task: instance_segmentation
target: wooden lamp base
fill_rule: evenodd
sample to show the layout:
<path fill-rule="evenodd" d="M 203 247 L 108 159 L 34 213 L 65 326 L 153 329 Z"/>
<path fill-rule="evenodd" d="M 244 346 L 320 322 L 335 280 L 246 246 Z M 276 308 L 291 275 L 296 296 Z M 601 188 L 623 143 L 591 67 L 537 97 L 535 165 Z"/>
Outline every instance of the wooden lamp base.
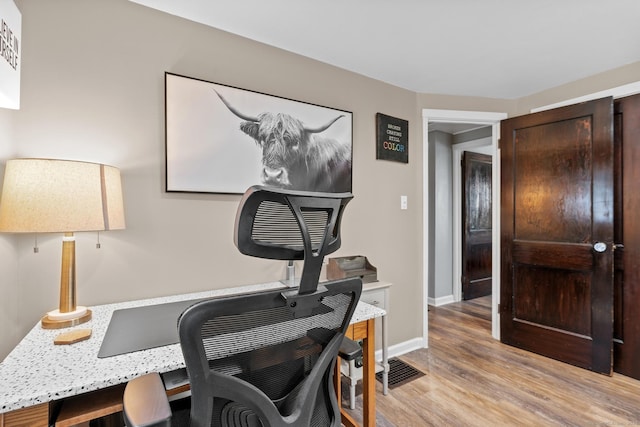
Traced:
<path fill-rule="evenodd" d="M 84 323 L 92 319 L 92 313 L 90 309 L 85 309 L 82 313 L 77 316 L 72 317 L 58 318 L 49 314 L 45 315 L 41 320 L 41 327 L 44 329 L 56 329 L 65 328 L 78 325 Z"/>

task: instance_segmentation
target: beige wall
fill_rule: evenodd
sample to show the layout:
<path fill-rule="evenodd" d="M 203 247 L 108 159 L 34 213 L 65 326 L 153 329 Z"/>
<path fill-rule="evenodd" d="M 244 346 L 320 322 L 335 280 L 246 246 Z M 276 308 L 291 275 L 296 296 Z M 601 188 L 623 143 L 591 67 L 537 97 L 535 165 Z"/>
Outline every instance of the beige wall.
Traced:
<path fill-rule="evenodd" d="M 233 286 L 283 278 L 284 263 L 252 259 L 239 254 L 232 243 L 233 220 L 239 196 L 164 193 L 164 71 L 171 72 L 354 112 L 354 200 L 348 207 L 344 221 L 343 247 L 336 255 L 366 254 L 377 268 L 381 279 L 391 281 L 390 341 L 391 345 L 422 336 L 423 297 L 422 224 L 422 108 L 508 112 L 512 115 L 542 100 L 505 100 L 417 94 L 314 61 L 121 0 L 15 0 L 22 14 L 23 64 L 21 109 L 17 112 L 0 111 L 0 164 L 12 157 L 54 157 L 100 162 L 119 166 L 123 173 L 127 229 L 101 234 L 102 249 L 95 249 L 96 234 L 77 234 L 77 266 L 79 303 L 88 305 Z M 1 316 L 0 355 L 1 360 L 44 313 L 57 305 L 61 239 L 56 235 L 38 237 L 41 252 L 33 254 L 33 236 L 0 236 L 0 310 Z M 409 164 L 375 160 L 375 114 L 379 112 L 409 120 Z M 409 210 L 399 210 L 400 195 L 408 195 Z M 11 137 L 12 149 L 3 149 L 5 138 Z M 592 92 L 583 85 L 579 90 Z"/>
<path fill-rule="evenodd" d="M 77 234 L 78 302 L 88 305 L 276 280 L 284 277 L 284 262 L 259 260 L 240 255 L 232 242 L 233 221 L 239 196 L 164 193 L 164 75 L 167 71 L 354 112 L 354 201 L 348 206 L 343 225 L 343 247 L 336 255 L 366 254 L 378 269 L 380 278 L 393 282 L 391 300 L 395 309 L 389 319 L 392 343 L 422 336 L 421 240 L 421 124 L 414 93 L 131 3 L 125 0 L 16 0 L 23 17 L 23 65 L 21 110 L 11 117 L 16 153 L 3 153 L 2 163 L 11 156 L 68 158 L 107 163 L 120 167 L 123 175 L 127 230 L 101 233 L 102 249 L 95 249 L 95 233 Z M 15 241 L 18 274 L 3 276 L 3 286 L 13 290 L 7 298 L 0 298 L 0 312 L 17 307 L 20 312 L 15 334 L 20 340 L 45 312 L 57 306 L 61 243 L 60 235 L 40 236 L 38 255 L 33 254 L 33 236 L 2 237 L 0 246 Z M 375 114 L 379 112 L 410 120 L 409 165 L 375 160 Z M 1 340 L 0 359 L 8 353 L 17 341 Z M 399 210 L 400 195 L 408 195 L 409 210 Z M 14 269 L 10 259 L 6 268 Z"/>
<path fill-rule="evenodd" d="M 13 347 L 22 337 L 19 326 L 18 307 L 17 301 L 19 297 L 18 280 L 18 263 L 17 240 L 14 236 L 0 233 L 0 360 L 4 358 L 5 353 Z M 0 108 L 0 159 L 11 158 L 14 154 L 14 143 L 12 122 L 17 111 Z M 5 165 L 3 160 L 0 165 L 0 185 L 4 174 Z"/>

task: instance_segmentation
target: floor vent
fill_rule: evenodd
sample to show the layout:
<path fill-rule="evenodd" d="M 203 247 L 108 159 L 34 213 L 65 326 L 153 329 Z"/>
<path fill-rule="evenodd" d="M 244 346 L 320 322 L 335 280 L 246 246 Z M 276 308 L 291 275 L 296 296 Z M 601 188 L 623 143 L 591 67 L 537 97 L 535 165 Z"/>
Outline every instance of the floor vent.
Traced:
<path fill-rule="evenodd" d="M 424 375 L 425 374 L 408 364 L 398 359 L 389 359 L 388 361 L 390 368 L 388 379 L 388 385 L 390 389 L 398 387 Z M 376 375 L 376 379 L 382 383 L 382 372 L 378 372 Z"/>

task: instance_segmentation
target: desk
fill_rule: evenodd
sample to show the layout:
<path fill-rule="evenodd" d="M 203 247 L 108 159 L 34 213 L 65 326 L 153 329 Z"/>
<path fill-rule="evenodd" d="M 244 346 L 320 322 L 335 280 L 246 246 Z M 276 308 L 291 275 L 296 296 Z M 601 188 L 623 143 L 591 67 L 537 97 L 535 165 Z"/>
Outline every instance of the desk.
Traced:
<path fill-rule="evenodd" d="M 352 322 L 345 335 L 349 338 L 355 341 L 362 340 L 363 362 L 363 427 L 376 426 L 375 399 L 375 358 L 374 360 L 375 346 L 374 340 L 375 334 L 375 317 L 367 320 L 354 323 Z M 338 359 L 335 369 L 334 381 L 338 402 L 342 403 L 341 394 L 341 367 Z M 346 427 L 358 427 L 356 421 L 346 412 L 341 410 L 342 420 L 342 424 Z M 367 304 L 360 301 L 359 304 Z"/>
<path fill-rule="evenodd" d="M 92 336 L 89 340 L 66 346 L 57 346 L 53 344 L 54 337 L 62 330 L 44 330 L 37 324 L 0 365 L 0 427 L 7 427 L 19 425 L 47 426 L 52 402 L 58 402 L 68 398 L 121 385 L 136 377 L 149 372 L 167 372 L 183 368 L 184 362 L 179 344 L 175 344 L 101 359 L 97 355 L 114 310 L 165 303 L 286 288 L 280 281 L 262 284 L 166 297 L 97 306 L 91 307 L 93 314 L 92 320 L 75 328 L 92 328 Z M 352 325 L 374 323 L 373 319 L 384 316 L 387 312 L 360 301 L 351 320 Z M 375 425 L 375 393 L 367 393 L 370 415 L 365 415 L 365 425 Z M 367 366 L 373 366 L 375 362 L 372 355 L 370 361 L 366 361 Z M 373 376 L 367 382 L 374 384 Z M 371 345 L 373 349 L 373 339 L 368 339 Z M 62 331 L 73 330 L 69 328 Z"/>

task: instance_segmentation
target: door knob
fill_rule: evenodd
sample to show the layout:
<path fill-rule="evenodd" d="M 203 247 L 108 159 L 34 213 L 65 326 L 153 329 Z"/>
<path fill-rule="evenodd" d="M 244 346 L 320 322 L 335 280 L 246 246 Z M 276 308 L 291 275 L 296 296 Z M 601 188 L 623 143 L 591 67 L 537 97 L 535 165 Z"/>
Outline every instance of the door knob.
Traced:
<path fill-rule="evenodd" d="M 595 251 L 600 253 L 605 251 L 607 248 L 607 247 L 606 243 L 602 242 L 596 242 L 593 244 L 593 248 Z"/>

